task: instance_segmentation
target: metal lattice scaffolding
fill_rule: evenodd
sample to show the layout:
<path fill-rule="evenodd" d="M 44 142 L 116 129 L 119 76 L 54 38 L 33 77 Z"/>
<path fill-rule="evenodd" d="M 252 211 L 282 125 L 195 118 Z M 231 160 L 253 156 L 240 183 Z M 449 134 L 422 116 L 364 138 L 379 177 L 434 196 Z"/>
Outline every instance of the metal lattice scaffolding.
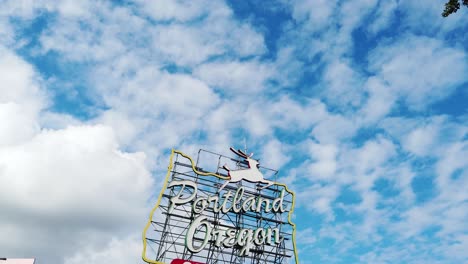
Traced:
<path fill-rule="evenodd" d="M 217 211 L 210 207 L 198 214 L 192 210 L 193 202 L 199 197 L 207 197 L 216 195 L 219 188 L 225 181 L 219 178 L 210 176 L 202 176 L 195 173 L 189 160 L 176 153 L 170 176 L 169 182 L 187 180 L 196 182 L 198 190 L 195 199 L 186 204 L 174 207 L 169 213 L 170 199 L 180 192 L 180 188 L 167 188 L 163 194 L 159 208 L 151 221 L 152 226 L 151 235 L 146 237 L 147 243 L 151 249 L 155 260 L 165 263 L 169 263 L 174 259 L 190 260 L 208 264 L 235 264 L 239 263 L 264 264 L 295 263 L 292 241 L 292 228 L 288 223 L 288 213 L 290 209 L 284 212 L 278 212 L 262 210 L 254 212 L 246 212 L 242 211 L 237 213 L 231 210 L 225 213 L 219 210 Z M 206 246 L 198 253 L 190 252 L 186 246 L 186 235 L 192 221 L 201 215 L 206 216 L 213 229 L 278 229 L 281 243 L 255 245 L 250 250 L 250 254 L 246 256 L 240 255 L 241 247 L 237 246 L 230 247 L 217 247 L 215 237 L 210 237 Z M 223 164 L 227 163 L 238 169 L 246 168 L 247 164 L 243 161 L 208 151 L 200 150 L 195 165 L 198 172 L 212 172 L 223 176 L 227 176 L 221 169 Z M 279 196 L 285 187 L 274 185 L 260 190 L 255 183 L 241 181 L 237 183 L 229 183 L 222 192 L 235 192 L 239 187 L 243 187 L 245 196 L 243 199 L 252 196 L 273 200 Z M 272 180 L 276 181 L 277 171 L 271 169 L 260 167 L 265 176 Z M 194 236 L 194 244 L 199 245 L 203 242 L 205 235 L 203 230 L 197 230 Z M 291 194 L 285 193 L 283 203 L 286 208 L 291 208 L 293 203 Z M 183 195 L 191 195 L 190 191 L 184 189 Z M 264 202 L 260 204 L 265 208 Z"/>

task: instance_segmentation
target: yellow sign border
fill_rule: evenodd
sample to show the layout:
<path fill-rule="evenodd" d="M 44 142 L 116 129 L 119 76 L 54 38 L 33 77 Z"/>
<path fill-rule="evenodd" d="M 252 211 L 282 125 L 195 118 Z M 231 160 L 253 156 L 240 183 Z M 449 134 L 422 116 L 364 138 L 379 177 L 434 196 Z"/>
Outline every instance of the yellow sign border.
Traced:
<path fill-rule="evenodd" d="M 155 206 L 150 213 L 149 219 L 143 231 L 142 237 L 143 241 L 143 245 L 142 258 L 145 262 L 153 264 L 166 264 L 166 263 L 148 259 L 146 256 L 147 242 L 146 235 L 147 231 L 150 226 L 155 212 L 159 206 L 168 183 L 173 166 L 173 158 L 176 153 L 190 160 L 192 169 L 196 174 L 204 176 L 213 176 L 222 179 L 227 180 L 230 178 L 213 173 L 201 172 L 197 170 L 194 162 L 192 158 L 178 150 L 172 149 L 170 157 L 170 161 L 164 183 Z M 291 209 L 288 214 L 288 223 L 293 227 L 292 240 L 295 260 L 296 264 L 299 264 L 298 255 L 296 244 L 296 226 L 291 220 L 292 215 L 294 211 L 295 203 L 295 193 L 289 190 L 286 184 L 278 183 L 275 182 L 274 184 L 284 187 L 286 191 L 292 195 L 292 204 Z"/>

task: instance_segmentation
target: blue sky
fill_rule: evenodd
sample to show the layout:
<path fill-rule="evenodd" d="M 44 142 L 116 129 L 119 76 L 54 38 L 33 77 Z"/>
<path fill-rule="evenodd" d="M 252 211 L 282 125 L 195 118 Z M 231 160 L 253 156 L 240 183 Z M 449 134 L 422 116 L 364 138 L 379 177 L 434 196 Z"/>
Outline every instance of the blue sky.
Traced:
<path fill-rule="evenodd" d="M 280 178 L 297 192 L 298 202 L 295 218 L 299 231 L 300 263 L 462 263 L 468 261 L 468 191 L 468 9 L 464 8 L 447 18 L 441 18 L 444 2 L 363 0 L 189 1 L 30 1 L 0 2 L 0 118 L 0 186 L 7 186 L 0 194 L 0 234 L 0 247 L 6 256 L 37 256 L 42 263 L 138 263 L 141 247 L 140 234 L 163 178 L 171 147 L 194 155 L 199 147 L 227 154 L 230 146 L 243 147 L 244 141 L 265 166 L 280 169 Z"/>

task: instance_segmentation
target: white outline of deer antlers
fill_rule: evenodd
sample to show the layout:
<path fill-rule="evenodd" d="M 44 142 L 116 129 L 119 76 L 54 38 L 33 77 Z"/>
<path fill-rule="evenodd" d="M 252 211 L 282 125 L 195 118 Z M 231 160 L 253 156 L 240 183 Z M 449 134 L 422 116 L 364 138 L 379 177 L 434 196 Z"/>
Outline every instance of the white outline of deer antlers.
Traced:
<path fill-rule="evenodd" d="M 233 170 L 229 169 L 226 164 L 222 168 L 228 172 L 229 179 L 222 185 L 218 191 L 219 192 L 229 183 L 233 183 L 238 182 L 242 180 L 245 180 L 252 183 L 264 183 L 268 185 L 259 188 L 260 190 L 268 187 L 276 183 L 265 179 L 262 173 L 259 169 L 259 162 L 252 158 L 253 154 L 248 155 L 241 150 L 240 149 L 236 151 L 234 148 L 230 147 L 230 150 L 237 155 L 243 158 L 248 164 L 249 168 L 245 169 Z"/>

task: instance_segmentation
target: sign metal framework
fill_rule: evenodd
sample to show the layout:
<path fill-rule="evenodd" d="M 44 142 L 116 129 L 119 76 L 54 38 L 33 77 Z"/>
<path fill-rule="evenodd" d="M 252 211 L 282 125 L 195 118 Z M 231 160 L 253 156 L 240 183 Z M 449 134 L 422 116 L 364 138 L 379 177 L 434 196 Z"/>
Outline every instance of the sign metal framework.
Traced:
<path fill-rule="evenodd" d="M 196 161 L 187 155 L 177 150 L 172 150 L 168 171 L 156 204 L 150 214 L 149 220 L 143 231 L 143 261 L 154 264 L 168 264 L 183 260 L 206 264 L 247 263 L 257 264 L 299 263 L 296 246 L 296 228 L 291 219 L 294 208 L 295 194 L 284 184 L 264 179 L 263 174 L 269 179 L 276 178 L 277 171 L 259 166 L 258 162 L 243 152 L 232 150 L 242 158 L 234 158 L 204 150 L 199 151 Z"/>

